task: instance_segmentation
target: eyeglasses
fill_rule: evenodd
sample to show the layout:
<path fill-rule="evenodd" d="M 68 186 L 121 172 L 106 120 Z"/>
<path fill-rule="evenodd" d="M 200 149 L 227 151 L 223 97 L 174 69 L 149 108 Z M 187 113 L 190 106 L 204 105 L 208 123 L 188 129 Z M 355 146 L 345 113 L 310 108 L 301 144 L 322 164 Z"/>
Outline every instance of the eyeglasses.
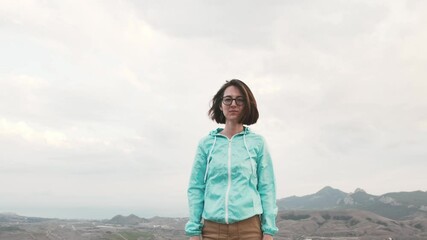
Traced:
<path fill-rule="evenodd" d="M 222 103 L 227 106 L 233 105 L 232 104 L 233 100 L 234 100 L 237 106 L 241 106 L 244 105 L 245 101 L 243 97 L 231 98 L 233 97 L 225 97 L 223 98 L 222 99 Z"/>

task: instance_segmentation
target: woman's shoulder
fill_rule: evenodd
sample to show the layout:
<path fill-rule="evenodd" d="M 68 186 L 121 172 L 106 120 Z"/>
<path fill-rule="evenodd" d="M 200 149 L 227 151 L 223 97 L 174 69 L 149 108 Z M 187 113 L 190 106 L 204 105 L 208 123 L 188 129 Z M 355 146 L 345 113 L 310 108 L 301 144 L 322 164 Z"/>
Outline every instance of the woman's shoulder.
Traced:
<path fill-rule="evenodd" d="M 199 146 L 205 146 L 210 144 L 214 141 L 215 141 L 216 136 L 222 129 L 220 128 L 218 128 L 211 131 L 206 135 L 202 137 L 199 141 Z"/>
<path fill-rule="evenodd" d="M 246 133 L 246 136 L 250 138 L 255 141 L 262 143 L 266 142 L 265 141 L 265 138 L 260 134 L 256 132 L 255 132 L 248 128 L 245 129 Z"/>

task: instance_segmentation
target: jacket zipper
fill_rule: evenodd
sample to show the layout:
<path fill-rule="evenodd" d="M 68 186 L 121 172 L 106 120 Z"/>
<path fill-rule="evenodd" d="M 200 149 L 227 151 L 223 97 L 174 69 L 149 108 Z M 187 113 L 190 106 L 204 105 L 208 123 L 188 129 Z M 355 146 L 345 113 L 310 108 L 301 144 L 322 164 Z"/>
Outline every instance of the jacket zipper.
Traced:
<path fill-rule="evenodd" d="M 241 133 L 237 133 L 231 137 L 231 139 L 223 135 L 220 136 L 224 136 L 228 141 L 228 182 L 226 194 L 225 199 L 225 220 L 226 224 L 229 224 L 229 212 L 228 208 L 229 200 L 229 194 L 231 187 L 231 143 L 233 138 L 238 135 L 243 134 Z"/>
<path fill-rule="evenodd" d="M 228 184 L 225 198 L 225 221 L 227 225 L 228 223 L 229 217 L 228 206 L 229 198 L 229 194 L 231 186 L 231 139 L 229 139 L 228 150 Z"/>

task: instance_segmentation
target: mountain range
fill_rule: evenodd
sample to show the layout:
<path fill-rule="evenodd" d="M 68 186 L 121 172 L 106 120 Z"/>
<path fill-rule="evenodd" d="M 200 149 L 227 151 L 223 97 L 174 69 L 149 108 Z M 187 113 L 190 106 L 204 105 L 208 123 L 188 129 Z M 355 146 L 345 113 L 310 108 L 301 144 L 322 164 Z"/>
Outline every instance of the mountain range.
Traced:
<path fill-rule="evenodd" d="M 427 215 L 427 192 L 423 191 L 403 192 L 396 192 L 388 193 L 378 196 L 369 194 L 364 190 L 359 188 L 350 194 L 337 189 L 327 186 L 313 194 L 299 197 L 295 196 L 279 199 L 277 203 L 279 210 L 341 210 L 350 209 L 368 211 L 393 220 L 403 220 L 409 216 L 420 215 Z"/>

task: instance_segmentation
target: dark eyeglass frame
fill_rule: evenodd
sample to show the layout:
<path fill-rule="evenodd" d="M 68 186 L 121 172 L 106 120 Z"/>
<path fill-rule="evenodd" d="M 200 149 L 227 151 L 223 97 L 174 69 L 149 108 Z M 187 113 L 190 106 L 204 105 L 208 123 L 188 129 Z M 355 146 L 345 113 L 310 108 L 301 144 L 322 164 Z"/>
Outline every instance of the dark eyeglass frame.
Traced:
<path fill-rule="evenodd" d="M 242 97 L 238 97 L 234 98 L 227 96 L 222 98 L 222 103 L 227 106 L 231 106 L 233 102 L 233 100 L 234 100 L 237 106 L 243 106 L 245 103 L 245 99 Z"/>

